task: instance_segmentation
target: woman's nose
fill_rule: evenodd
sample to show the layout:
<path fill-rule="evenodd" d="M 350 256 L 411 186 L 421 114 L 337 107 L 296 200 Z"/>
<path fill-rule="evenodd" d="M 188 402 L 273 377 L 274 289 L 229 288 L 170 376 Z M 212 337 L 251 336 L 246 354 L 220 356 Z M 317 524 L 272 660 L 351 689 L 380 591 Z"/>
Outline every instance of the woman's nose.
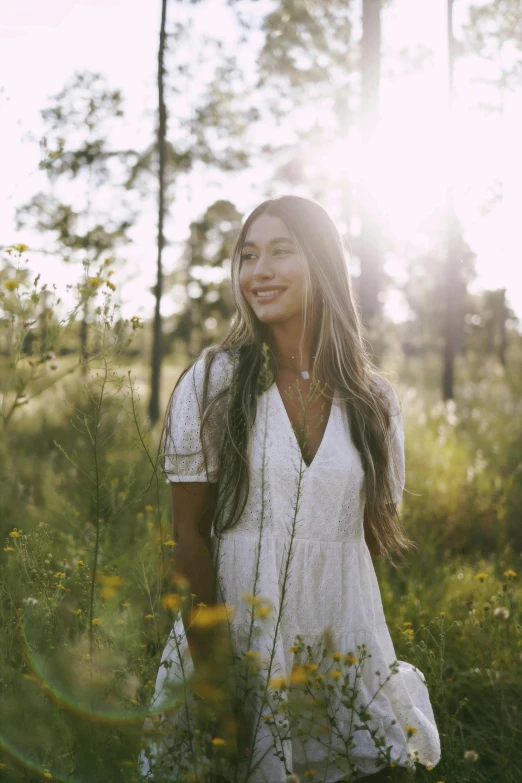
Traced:
<path fill-rule="evenodd" d="M 274 276 L 273 272 L 268 255 L 261 253 L 257 262 L 255 266 L 253 275 L 254 279 L 258 279 L 270 277 Z"/>

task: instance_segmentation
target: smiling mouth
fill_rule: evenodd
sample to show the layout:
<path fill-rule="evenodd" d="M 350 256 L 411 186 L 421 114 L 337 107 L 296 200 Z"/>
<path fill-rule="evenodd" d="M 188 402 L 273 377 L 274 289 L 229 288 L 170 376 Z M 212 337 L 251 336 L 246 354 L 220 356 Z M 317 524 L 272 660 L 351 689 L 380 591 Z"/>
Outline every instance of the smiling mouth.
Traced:
<path fill-rule="evenodd" d="M 257 300 L 262 301 L 271 301 L 284 292 L 287 289 L 270 289 L 272 290 L 255 292 L 254 295 Z"/>

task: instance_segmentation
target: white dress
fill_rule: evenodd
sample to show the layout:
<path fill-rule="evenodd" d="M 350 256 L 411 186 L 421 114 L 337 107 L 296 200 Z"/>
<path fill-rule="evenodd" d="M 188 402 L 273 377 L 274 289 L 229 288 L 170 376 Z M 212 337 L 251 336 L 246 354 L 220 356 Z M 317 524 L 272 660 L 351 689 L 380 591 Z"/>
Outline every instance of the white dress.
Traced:
<path fill-rule="evenodd" d="M 397 659 L 384 615 L 377 578 L 363 532 L 365 482 L 360 456 L 353 444 L 347 416 L 335 397 L 323 438 L 311 465 L 306 467 L 276 383 L 258 398 L 258 409 L 249 445 L 250 489 L 247 504 L 236 527 L 224 532 L 221 542 L 212 534 L 212 550 L 220 588 L 219 599 L 236 608 L 231 623 L 233 646 L 242 655 L 250 648 L 264 665 L 263 680 L 291 675 L 293 665 L 307 661 L 290 650 L 299 634 L 304 645 L 310 645 L 319 664 L 325 629 L 330 641 L 329 652 L 316 671 L 335 686 L 330 709 L 342 738 L 351 737 L 350 761 L 355 775 L 371 774 L 384 766 L 369 731 L 391 746 L 390 758 L 398 765 L 414 768 L 414 761 L 434 767 L 440 759 L 440 740 L 423 673 L 410 664 Z M 283 783 L 290 771 L 301 777 L 306 770 L 314 769 L 313 781 L 332 783 L 342 778 L 348 768 L 334 764 L 334 753 L 347 748 L 336 732 L 305 741 L 290 732 L 284 711 L 276 714 L 277 731 L 264 719 L 288 693 L 269 689 L 270 701 L 260 710 L 257 702 L 251 701 L 244 716 L 250 729 L 257 724 L 248 781 Z M 202 355 L 175 392 L 171 436 L 178 456 L 166 461 L 168 481 L 217 481 L 219 440 L 209 438 L 210 463 L 206 474 L 201 454 L 199 415 L 203 374 Z M 180 682 L 180 656 L 186 678 L 193 668 L 181 618 L 175 624 L 164 650 L 151 705 L 156 711 L 165 699 L 165 685 L 171 678 Z M 392 392 L 392 425 L 394 502 L 400 502 L 405 481 L 403 423 L 396 395 Z M 334 680 L 328 670 L 343 667 L 332 659 L 332 651 L 362 658 L 357 675 L 357 699 L 348 707 L 340 703 L 342 678 Z M 270 617 L 256 621 L 257 637 L 245 640 L 252 607 L 241 596 L 252 592 L 273 606 Z M 230 380 L 231 360 L 224 352 L 213 363 L 210 394 Z M 169 714 L 173 738 L 186 710 Z M 344 667 L 345 680 L 353 685 L 355 665 Z M 153 771 L 143 755 L 140 768 L 145 777 Z M 150 745 L 158 759 L 167 745 Z M 363 725 L 358 714 L 364 706 L 369 710 Z"/>

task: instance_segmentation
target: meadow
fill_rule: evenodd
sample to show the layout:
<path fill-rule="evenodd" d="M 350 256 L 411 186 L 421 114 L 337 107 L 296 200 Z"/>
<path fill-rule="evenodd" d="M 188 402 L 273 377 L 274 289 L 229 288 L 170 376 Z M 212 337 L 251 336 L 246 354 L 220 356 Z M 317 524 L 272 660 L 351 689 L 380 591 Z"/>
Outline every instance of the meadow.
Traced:
<path fill-rule="evenodd" d="M 147 367 L 104 339 L 106 348 L 82 376 L 70 357 L 41 358 L 40 371 L 64 376 L 31 400 L 31 383 L 1 436 L 1 547 L 0 770 L 1 780 L 138 781 L 143 726 L 162 652 L 182 600 L 191 600 L 174 570 L 169 489 L 155 461 L 161 424 L 151 429 L 146 416 Z M 522 624 L 520 615 L 522 536 L 522 349 L 514 342 L 508 369 L 471 352 L 457 360 L 457 399 L 444 405 L 437 389 L 439 359 L 389 359 L 386 369 L 395 372 L 405 421 L 407 480 L 401 511 L 407 531 L 419 545 L 396 570 L 380 559 L 375 561 L 385 612 L 398 658 L 413 663 L 425 674 L 442 742 L 442 759 L 433 770 L 417 765 L 415 780 L 439 783 L 517 783 L 522 780 Z M 232 764 L 224 741 L 209 722 L 198 735 L 196 756 L 207 764 L 205 776 L 187 772 L 180 781 L 218 780 Z M 166 358 L 161 397 L 163 407 L 186 357 Z M 19 354 L 14 362 L 3 357 L 3 375 L 28 378 L 30 358 Z"/>

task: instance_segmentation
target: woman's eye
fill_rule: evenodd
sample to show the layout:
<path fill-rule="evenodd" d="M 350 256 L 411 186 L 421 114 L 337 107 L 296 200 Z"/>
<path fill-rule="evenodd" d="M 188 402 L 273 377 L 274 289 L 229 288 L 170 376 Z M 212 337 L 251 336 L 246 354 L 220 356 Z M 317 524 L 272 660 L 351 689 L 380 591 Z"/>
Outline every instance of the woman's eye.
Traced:
<path fill-rule="evenodd" d="M 249 256 L 254 255 L 252 254 L 246 253 L 241 257 L 241 261 L 248 260 Z"/>

